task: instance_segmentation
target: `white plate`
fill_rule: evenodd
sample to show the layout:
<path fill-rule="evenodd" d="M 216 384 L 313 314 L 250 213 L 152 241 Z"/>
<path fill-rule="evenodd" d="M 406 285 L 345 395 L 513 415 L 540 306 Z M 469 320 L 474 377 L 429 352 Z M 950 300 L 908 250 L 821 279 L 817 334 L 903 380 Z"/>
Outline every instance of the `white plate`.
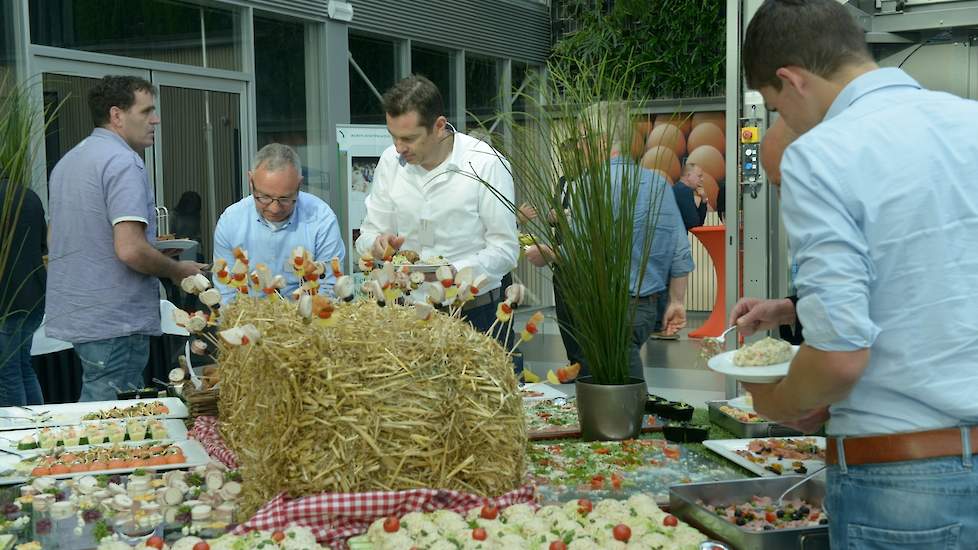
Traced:
<path fill-rule="evenodd" d="M 748 446 L 755 439 L 737 439 L 735 440 L 706 440 L 703 444 L 712 451 L 756 474 L 763 477 L 778 477 L 777 473 L 767 470 L 766 466 L 778 462 L 778 460 L 768 458 L 762 463 L 754 462 L 736 453 L 737 450 L 747 450 Z M 810 473 L 825 466 L 824 460 L 804 460 L 803 464 Z M 820 448 L 824 450 L 826 445 L 824 437 L 810 436 L 797 436 L 799 437 L 767 438 L 760 439 L 800 439 L 806 437 L 812 437 Z M 792 475 L 797 474 L 791 468 L 792 460 L 785 459 L 780 461 L 783 465 L 784 470 L 782 475 Z"/>
<path fill-rule="evenodd" d="M 80 477 L 87 475 L 114 474 L 130 473 L 136 469 L 151 470 L 151 471 L 188 468 L 208 464 L 211 460 L 206 451 L 197 440 L 187 440 L 174 443 L 183 450 L 186 462 L 178 464 L 169 464 L 154 466 L 142 466 L 138 468 L 127 468 L 71 473 L 46 476 L 60 479 Z M 8 485 L 24 483 L 30 481 L 32 477 L 15 474 L 0 478 L 0 485 Z M 0 455 L 0 472 L 13 469 L 20 460 L 12 455 Z M 122 446 L 130 443 L 137 446 L 145 442 L 125 442 Z"/>
<path fill-rule="evenodd" d="M 163 250 L 174 249 L 185 250 L 200 244 L 196 241 L 188 239 L 170 239 L 168 240 L 160 240 L 154 241 L 153 246 L 158 250 Z"/>
<path fill-rule="evenodd" d="M 39 428 L 32 429 L 16 430 L 3 432 L 0 436 L 0 447 L 10 450 L 19 452 L 26 456 L 30 456 L 46 450 L 37 448 L 28 450 L 18 450 L 17 447 L 20 440 L 26 436 L 33 436 L 36 442 Z M 177 419 L 168 419 L 162 420 L 167 432 L 167 438 L 161 441 L 171 442 L 187 440 L 187 429 L 184 421 Z M 89 445 L 68 448 L 72 449 L 86 449 L 92 447 Z M 103 443 L 96 446 L 111 446 L 111 443 Z M 80 430 L 82 425 L 77 425 Z M 99 422 L 97 421 L 87 421 L 90 422 Z"/>
<path fill-rule="evenodd" d="M 19 430 L 34 428 L 81 424 L 83 415 L 93 412 L 114 407 L 123 408 L 142 403 L 161 401 L 170 411 L 164 418 L 187 418 L 189 414 L 186 404 L 178 398 L 148 398 L 143 399 L 88 402 L 30 406 L 29 408 L 39 414 L 46 412 L 52 413 L 47 421 L 41 422 L 35 422 L 28 412 L 14 407 L 0 407 L 0 431 Z"/>
<path fill-rule="evenodd" d="M 733 364 L 733 357 L 737 350 L 731 350 L 710 358 L 707 364 L 710 369 L 743 382 L 754 383 L 769 383 L 778 381 L 786 376 L 790 365 L 790 361 L 773 365 L 740 367 Z M 799 346 L 792 346 L 792 359 L 798 350 Z"/>
<path fill-rule="evenodd" d="M 727 402 L 727 405 L 748 412 L 753 413 L 757 413 L 754 409 L 752 404 L 752 400 L 749 394 L 745 394 L 732 399 Z"/>
<path fill-rule="evenodd" d="M 530 384 L 527 384 L 520 387 L 521 393 L 524 391 L 537 392 L 541 393 L 544 395 L 529 397 L 525 395 L 523 397 L 524 402 L 532 402 L 550 400 L 558 398 L 567 398 L 566 394 L 546 383 L 534 383 Z"/>

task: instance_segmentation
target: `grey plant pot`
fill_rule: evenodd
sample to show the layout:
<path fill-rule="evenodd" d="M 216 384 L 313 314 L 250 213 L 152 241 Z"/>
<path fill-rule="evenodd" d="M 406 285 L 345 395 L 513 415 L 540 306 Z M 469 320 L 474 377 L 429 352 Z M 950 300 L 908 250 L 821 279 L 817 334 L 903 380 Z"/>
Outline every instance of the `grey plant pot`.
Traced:
<path fill-rule="evenodd" d="M 630 377 L 630 383 L 622 385 L 599 385 L 591 382 L 591 376 L 576 380 L 576 401 L 582 437 L 584 441 L 607 440 L 622 440 L 638 437 L 642 428 L 645 403 L 647 399 L 647 388 L 644 380 Z"/>

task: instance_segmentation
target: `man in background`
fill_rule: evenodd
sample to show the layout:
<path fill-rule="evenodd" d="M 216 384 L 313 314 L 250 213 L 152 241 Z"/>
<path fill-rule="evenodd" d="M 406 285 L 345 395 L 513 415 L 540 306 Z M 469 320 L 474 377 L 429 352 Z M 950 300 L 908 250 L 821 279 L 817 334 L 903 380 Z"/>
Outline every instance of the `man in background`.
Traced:
<path fill-rule="evenodd" d="M 116 398 L 116 389 L 143 387 L 143 373 L 149 353 L 149 337 L 160 334 L 159 277 L 169 278 L 178 284 L 183 278 L 200 273 L 201 263 L 173 260 L 154 248 L 157 234 L 154 193 L 145 171 L 143 152 L 154 143 L 156 126 L 160 123 L 155 104 L 156 89 L 143 78 L 124 76 L 105 76 L 91 89 L 88 99 L 95 130 L 65 155 L 52 170 L 49 188 L 51 235 L 46 307 L 46 335 L 72 343 L 84 369 L 80 401 L 110 400 Z"/>
<path fill-rule="evenodd" d="M 346 254 L 335 213 L 323 200 L 313 195 L 299 190 L 302 180 L 299 155 L 288 145 L 272 143 L 259 150 L 248 174 L 251 194 L 225 209 L 217 224 L 214 235 L 214 259 L 224 259 L 230 268 L 234 263 L 233 248 L 239 247 L 247 251 L 251 270 L 259 263 L 267 264 L 272 275 L 284 275 L 287 285 L 279 292 L 284 296 L 289 297 L 303 282 L 287 265 L 292 265 L 291 257 L 293 249 L 300 246 L 311 252 L 314 260 L 328 264 L 336 256 L 341 264 Z M 318 292 L 330 294 L 336 281 L 331 269 L 326 268 Z M 225 303 L 232 298 L 237 290 L 214 281 Z"/>
<path fill-rule="evenodd" d="M 39 197 L 27 185 L 0 180 L 0 210 L 3 224 L 0 233 L 12 236 L 4 258 L 0 258 L 3 268 L 0 278 L 0 406 L 19 406 L 43 404 L 43 397 L 38 379 L 32 366 L 31 353 L 32 337 L 43 320 L 46 273 L 42 257 L 47 252 L 46 229 L 43 207 Z"/>

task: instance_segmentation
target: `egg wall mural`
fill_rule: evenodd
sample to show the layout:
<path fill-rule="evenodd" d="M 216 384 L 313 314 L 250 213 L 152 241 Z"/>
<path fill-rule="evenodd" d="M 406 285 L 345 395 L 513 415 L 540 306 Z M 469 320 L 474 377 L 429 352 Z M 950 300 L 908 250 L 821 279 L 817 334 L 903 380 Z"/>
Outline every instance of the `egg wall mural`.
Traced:
<path fill-rule="evenodd" d="M 676 183 L 681 173 L 681 167 L 689 161 L 701 166 L 704 172 L 704 187 L 707 193 L 710 210 L 715 210 L 720 185 L 725 181 L 725 113 L 717 111 L 644 115 L 635 118 L 634 134 L 631 146 L 632 157 L 647 168 L 661 171 L 669 176 L 670 183 Z"/>

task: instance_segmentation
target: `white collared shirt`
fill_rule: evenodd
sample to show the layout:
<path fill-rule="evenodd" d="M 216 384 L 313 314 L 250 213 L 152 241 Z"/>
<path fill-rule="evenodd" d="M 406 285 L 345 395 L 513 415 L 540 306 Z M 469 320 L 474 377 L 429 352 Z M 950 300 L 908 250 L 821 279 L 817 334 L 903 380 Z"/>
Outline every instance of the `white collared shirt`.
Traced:
<path fill-rule="evenodd" d="M 442 164 L 429 172 L 420 166 L 402 163 L 393 145 L 383 153 L 376 168 L 372 190 L 366 201 L 366 215 L 355 246 L 360 255 L 369 252 L 378 235 L 388 233 L 404 236 L 406 240 L 402 248 L 416 251 L 422 259 L 437 256 L 443 256 L 458 270 L 471 266 L 476 276 L 484 273 L 489 279 L 482 292 L 500 287 L 500 279 L 517 265 L 519 250 L 515 215 L 493 191 L 500 194 L 512 203 L 514 199 L 514 186 L 508 163 L 487 144 L 461 133 L 455 133 L 452 153 Z"/>

